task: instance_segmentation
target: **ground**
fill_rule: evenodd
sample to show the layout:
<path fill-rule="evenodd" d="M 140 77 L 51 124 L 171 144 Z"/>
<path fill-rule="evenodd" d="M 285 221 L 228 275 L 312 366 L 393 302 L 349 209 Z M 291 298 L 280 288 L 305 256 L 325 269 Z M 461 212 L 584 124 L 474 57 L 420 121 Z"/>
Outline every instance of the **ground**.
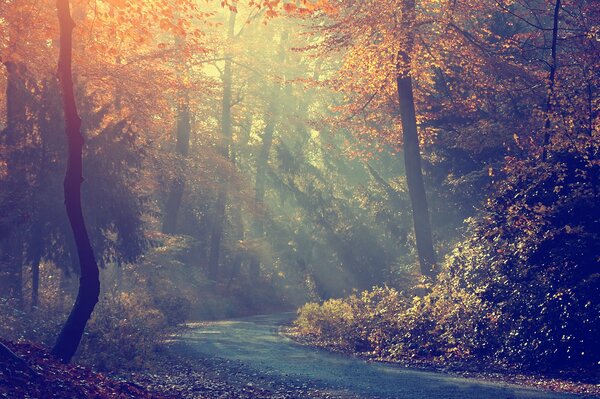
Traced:
<path fill-rule="evenodd" d="M 154 364 L 154 371 L 102 374 L 81 366 L 63 364 L 53 359 L 44 348 L 24 342 L 6 344 L 24 360 L 34 372 L 17 367 L 5 359 L 0 359 L 0 398 L 21 399 L 90 399 L 214 399 L 293 399 L 315 398 L 320 399 L 429 398 L 487 398 L 600 398 L 600 385 L 574 383 L 566 381 L 502 375 L 471 375 L 472 379 L 449 373 L 424 371 L 377 363 L 297 344 L 281 333 L 280 326 L 291 318 L 289 314 L 190 325 L 186 331 L 163 348 L 160 363 Z M 524 388 L 514 384 L 540 387 L 541 389 Z"/>
<path fill-rule="evenodd" d="M 251 398 L 264 399 L 318 398 L 341 399 L 352 399 L 350 395 L 325 392 L 300 384 L 283 384 L 264 380 L 230 364 L 225 360 L 192 362 L 186 358 L 181 358 L 171 355 L 166 355 L 163 363 L 156 368 L 161 370 L 156 372 L 123 373 L 106 375 L 78 365 L 66 365 L 53 358 L 44 347 L 25 342 L 3 342 L 28 364 L 36 374 L 15 366 L 12 362 L 6 359 L 0 359 L 0 398 L 13 399 L 182 399 L 247 399 Z"/>

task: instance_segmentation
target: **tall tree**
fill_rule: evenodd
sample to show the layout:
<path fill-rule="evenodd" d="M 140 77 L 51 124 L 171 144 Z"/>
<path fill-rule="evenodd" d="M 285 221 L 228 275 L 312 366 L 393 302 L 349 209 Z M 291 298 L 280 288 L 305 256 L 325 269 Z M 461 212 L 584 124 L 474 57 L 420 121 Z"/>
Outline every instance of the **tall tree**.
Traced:
<path fill-rule="evenodd" d="M 178 100 L 178 110 L 176 126 L 176 154 L 183 159 L 177 160 L 181 163 L 184 158 L 188 156 L 190 144 L 190 137 L 191 127 L 189 101 L 189 95 L 185 91 Z M 163 233 L 172 234 L 176 232 L 177 224 L 177 220 L 182 201 L 185 188 L 185 179 L 181 174 L 177 174 L 173 179 L 166 203 L 162 229 Z"/>
<path fill-rule="evenodd" d="M 256 159 L 255 192 L 255 196 L 257 204 L 264 209 L 265 201 L 267 172 L 269 157 L 271 150 L 276 126 L 279 118 L 281 104 L 280 87 L 280 83 L 276 80 L 273 85 L 268 103 L 267 113 L 265 117 L 266 124 L 261 138 L 262 145 Z M 281 33 L 280 40 L 279 49 L 277 57 L 277 63 L 282 67 L 285 60 L 288 33 L 285 31 Z M 253 278 L 258 278 L 260 274 L 260 261 L 259 257 L 253 257 L 250 263 L 250 276 Z M 262 240 L 264 235 L 264 218 L 259 215 L 255 222 L 255 233 L 259 240 Z"/>
<path fill-rule="evenodd" d="M 548 149 L 547 148 L 550 142 L 551 136 L 550 127 L 551 129 L 551 120 L 552 106 L 556 81 L 557 63 L 558 38 L 559 28 L 559 19 L 561 7 L 561 0 L 556 0 L 554 8 L 553 19 L 553 23 L 551 43 L 551 56 L 549 64 L 548 90 L 545 108 L 546 116 L 544 131 L 544 139 L 543 146 L 542 159 L 544 162 L 547 158 Z"/>
<path fill-rule="evenodd" d="M 100 286 L 98 266 L 90 242 L 82 210 L 81 193 L 81 185 L 83 181 L 83 164 L 82 155 L 84 140 L 81 130 L 81 120 L 78 114 L 75 97 L 72 73 L 72 53 L 73 45 L 72 34 L 75 24 L 71 16 L 69 0 L 57 0 L 56 5 L 60 30 L 60 49 L 58 65 L 58 74 L 61 85 L 65 120 L 65 133 L 67 137 L 68 153 L 68 160 L 64 183 L 64 194 L 66 210 L 77 248 L 80 268 L 80 278 L 78 294 L 73 308 L 58 337 L 52 350 L 52 354 L 65 362 L 69 362 L 77 349 L 81 340 L 86 325 L 99 298 Z"/>
<path fill-rule="evenodd" d="M 432 236 L 429 212 L 421 164 L 421 158 L 417 125 L 411 68 L 414 40 L 415 6 L 415 0 L 402 0 L 402 13 L 403 27 L 406 33 L 406 39 L 398 53 L 397 66 L 397 76 L 396 80 L 399 104 L 399 110 L 402 126 L 405 167 L 408 190 L 411 202 L 416 243 L 421 272 L 425 276 L 434 278 L 436 273 L 436 262 Z"/>
<path fill-rule="evenodd" d="M 417 252 L 421 272 L 425 277 L 436 278 L 436 262 L 426 193 L 423 176 L 420 143 L 416 111 L 413 80 L 417 71 L 415 67 L 415 37 L 423 14 L 435 14 L 425 3 L 417 16 L 415 0 L 387 1 L 376 7 L 370 2 L 359 3 L 347 0 L 337 0 L 330 2 L 324 2 L 315 10 L 307 9 L 324 19 L 317 23 L 314 32 L 324 38 L 316 47 L 326 54 L 337 56 L 343 48 L 343 65 L 332 82 L 346 97 L 340 119 L 340 126 L 354 131 L 374 149 L 380 149 L 382 142 L 403 150 L 408 191 L 410 195 Z"/>
<path fill-rule="evenodd" d="M 222 73 L 223 83 L 222 108 L 221 111 L 221 126 L 220 151 L 223 158 L 229 161 L 232 139 L 233 139 L 232 120 L 232 86 L 233 82 L 232 61 L 233 55 L 229 49 L 225 54 L 224 68 Z M 214 280 L 218 278 L 219 263 L 221 248 L 221 244 L 226 216 L 227 194 L 228 186 L 226 177 L 221 181 L 217 197 L 211 234 L 211 240 L 208 264 L 208 274 Z M 229 17 L 227 34 L 228 46 L 231 46 L 234 38 L 235 23 L 237 14 L 236 10 L 231 8 Z"/>

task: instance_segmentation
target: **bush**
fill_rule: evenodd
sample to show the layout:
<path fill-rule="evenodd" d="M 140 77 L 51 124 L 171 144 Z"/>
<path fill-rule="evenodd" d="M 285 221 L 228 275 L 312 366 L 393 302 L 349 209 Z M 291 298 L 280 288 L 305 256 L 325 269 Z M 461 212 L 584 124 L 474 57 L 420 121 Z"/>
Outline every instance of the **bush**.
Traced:
<path fill-rule="evenodd" d="M 477 360 L 486 364 L 512 365 L 535 370 L 597 369 L 600 364 L 600 208 L 599 180 L 600 164 L 593 156 L 559 151 L 551 154 L 552 162 L 510 160 L 501 181 L 479 217 L 469 220 L 467 236 L 446 259 L 444 270 L 428 294 L 421 297 L 402 294 L 392 288 L 380 288 L 341 300 L 330 300 L 320 305 L 312 303 L 300 309 L 295 325 L 297 332 L 319 344 L 389 360 L 416 359 L 438 362 Z M 592 146 L 587 153 L 598 154 L 598 148 Z"/>
<path fill-rule="evenodd" d="M 78 352 L 78 360 L 91 365 L 100 370 L 118 370 L 150 367 L 156 357 L 157 346 L 173 326 L 168 323 L 168 319 L 159 309 L 152 307 L 151 297 L 144 293 L 113 292 L 102 297 L 95 310 L 88 324 Z"/>
<path fill-rule="evenodd" d="M 102 270 L 102 284 L 103 290 L 86 329 L 76 356 L 77 360 L 101 370 L 116 370 L 146 368 L 153 366 L 157 349 L 164 338 L 173 331 L 176 326 L 187 318 L 189 302 L 175 291 L 164 280 L 160 290 L 151 289 L 147 275 L 155 272 L 148 266 L 121 265 L 118 269 L 106 268 Z M 40 288 L 40 304 L 37 309 L 19 308 L 15 302 L 0 299 L 0 336 L 9 340 L 16 341 L 23 339 L 52 346 L 70 311 L 74 300 L 73 295 L 62 291 L 59 282 L 54 276 L 58 272 L 52 265 L 44 264 L 41 270 L 43 284 Z M 64 285 L 69 285 L 67 280 Z"/>
<path fill-rule="evenodd" d="M 568 153 L 556 153 L 552 163 L 514 161 L 510 165 L 496 195 L 489 200 L 482 217 L 470 221 L 468 238 L 459 245 L 447 262 L 449 278 L 466 292 L 474 293 L 494 314 L 482 320 L 487 329 L 494 332 L 486 344 L 494 350 L 494 356 L 532 368 L 563 367 L 598 367 L 600 360 L 600 346 L 597 341 L 600 334 L 600 262 L 600 196 L 597 189 L 600 164 Z"/>
<path fill-rule="evenodd" d="M 471 306 L 466 306 L 466 297 L 442 298 L 438 290 L 423 298 L 415 296 L 411 297 L 389 287 L 376 287 L 371 290 L 343 300 L 335 299 L 325 301 L 322 305 L 310 303 L 302 307 L 294 324 L 296 332 L 320 345 L 343 351 L 362 354 L 381 359 L 395 361 L 410 359 L 428 359 L 434 361 L 446 361 L 450 359 L 463 359 L 472 355 L 474 344 L 467 333 L 474 330 L 473 326 L 474 314 L 480 310 L 481 303 L 472 297 L 468 298 Z"/>

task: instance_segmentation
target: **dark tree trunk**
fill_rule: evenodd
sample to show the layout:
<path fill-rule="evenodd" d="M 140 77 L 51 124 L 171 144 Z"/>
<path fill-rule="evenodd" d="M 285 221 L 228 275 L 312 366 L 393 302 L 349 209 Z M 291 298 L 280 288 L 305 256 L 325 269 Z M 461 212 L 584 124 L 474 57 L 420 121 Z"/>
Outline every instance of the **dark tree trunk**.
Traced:
<path fill-rule="evenodd" d="M 67 137 L 68 149 L 68 160 L 64 183 L 64 194 L 66 210 L 77 248 L 80 270 L 80 277 L 78 294 L 73 308 L 58 337 L 52 350 L 52 354 L 66 363 L 70 361 L 78 347 L 86 325 L 98 301 L 100 289 L 99 272 L 96 260 L 90 242 L 83 214 L 81 200 L 81 185 L 83 181 L 82 164 L 82 155 L 84 139 L 81 133 L 81 120 L 78 114 L 75 99 L 72 75 L 72 32 L 75 25 L 71 17 L 69 0 L 57 0 L 56 4 L 60 30 L 60 50 L 58 66 L 58 74 L 62 89 L 62 94 L 65 118 L 65 133 Z"/>
<path fill-rule="evenodd" d="M 185 181 L 183 176 L 180 174 L 173 179 L 165 208 L 165 212 L 163 220 L 162 233 L 172 234 L 176 233 L 178 216 L 182 201 L 185 188 Z M 183 160 L 189 153 L 191 127 L 189 105 L 188 97 L 185 95 L 180 100 L 177 123 L 176 153 L 180 157 L 179 162 L 183 164 Z M 180 165 L 182 170 L 184 165 Z"/>
<path fill-rule="evenodd" d="M 32 280 L 31 303 L 31 307 L 33 311 L 38 307 L 39 303 L 39 287 L 40 265 L 40 259 L 38 256 L 32 263 Z"/>
<path fill-rule="evenodd" d="M 556 78 L 557 64 L 557 49 L 558 41 L 559 19 L 559 14 L 561 6 L 561 0 L 556 0 L 553 17 L 553 25 L 551 47 L 551 60 L 549 64 L 550 72 L 549 70 L 548 90 L 545 108 L 546 114 L 546 119 L 544 129 L 544 139 L 542 153 L 542 159 L 544 162 L 547 158 L 547 148 L 550 142 L 551 134 L 551 114 L 553 106 L 552 102 L 554 97 L 554 91 Z"/>
<path fill-rule="evenodd" d="M 211 241 L 208 264 L 208 273 L 210 278 L 216 281 L 218 277 L 219 263 L 221 248 L 221 244 L 225 222 L 228 186 L 227 182 L 228 178 L 224 177 L 220 182 L 213 220 L 211 235 Z M 231 54 L 228 50 L 225 57 L 223 76 L 223 89 L 221 123 L 221 145 L 220 152 L 224 159 L 230 159 L 230 150 L 232 138 L 232 117 L 231 113 L 232 103 L 232 79 L 233 81 Z M 228 34 L 228 38 L 230 41 L 234 39 L 234 32 L 236 12 L 231 11 L 229 19 Z"/>
<path fill-rule="evenodd" d="M 397 88 L 399 103 L 399 110 L 403 132 L 405 168 L 408 189 L 411 202 L 416 243 L 421 273 L 425 276 L 435 279 L 436 273 L 436 265 L 435 252 L 433 244 L 429 212 L 421 164 L 421 158 L 413 92 L 413 84 L 410 70 L 413 45 L 413 32 L 415 16 L 415 0 L 403 0 L 403 16 L 408 37 L 405 49 L 398 54 L 398 65 Z"/>

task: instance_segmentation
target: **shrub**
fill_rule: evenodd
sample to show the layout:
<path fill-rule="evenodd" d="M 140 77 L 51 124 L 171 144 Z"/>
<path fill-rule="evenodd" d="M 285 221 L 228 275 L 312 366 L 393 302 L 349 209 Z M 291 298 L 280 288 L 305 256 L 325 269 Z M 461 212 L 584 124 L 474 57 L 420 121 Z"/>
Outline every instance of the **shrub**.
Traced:
<path fill-rule="evenodd" d="M 597 189 L 600 165 L 586 157 L 565 153 L 556 153 L 552 163 L 512 162 L 495 196 L 490 199 L 481 217 L 469 222 L 469 235 L 455 250 L 447 262 L 449 278 L 466 292 L 476 295 L 492 312 L 481 320 L 487 329 L 494 332 L 486 344 L 493 349 L 495 357 L 534 368 L 561 367 L 598 367 L 600 360 L 600 346 L 597 341 L 600 334 L 600 262 L 600 196 Z"/>
<path fill-rule="evenodd" d="M 421 297 L 402 294 L 392 288 L 380 288 L 341 300 L 329 300 L 322 304 L 308 304 L 300 310 L 295 326 L 298 332 L 311 338 L 318 344 L 332 344 L 337 348 L 390 360 L 421 359 L 437 362 L 477 359 L 488 364 L 509 364 L 536 370 L 592 369 L 600 366 L 600 206 L 599 181 L 600 165 L 592 156 L 558 151 L 552 154 L 552 162 L 511 160 L 507 165 L 505 175 L 479 217 L 470 219 L 466 237 L 446 259 L 444 270 L 428 294 Z M 587 152 L 595 154 L 599 152 L 597 146 Z"/>
<path fill-rule="evenodd" d="M 113 292 L 102 297 L 95 310 L 86 328 L 86 332 L 80 346 L 78 360 L 91 365 L 100 370 L 117 370 L 149 367 L 155 359 L 157 346 L 168 332 L 170 326 L 167 321 L 167 317 L 158 309 L 151 306 L 151 298 L 145 293 Z"/>

